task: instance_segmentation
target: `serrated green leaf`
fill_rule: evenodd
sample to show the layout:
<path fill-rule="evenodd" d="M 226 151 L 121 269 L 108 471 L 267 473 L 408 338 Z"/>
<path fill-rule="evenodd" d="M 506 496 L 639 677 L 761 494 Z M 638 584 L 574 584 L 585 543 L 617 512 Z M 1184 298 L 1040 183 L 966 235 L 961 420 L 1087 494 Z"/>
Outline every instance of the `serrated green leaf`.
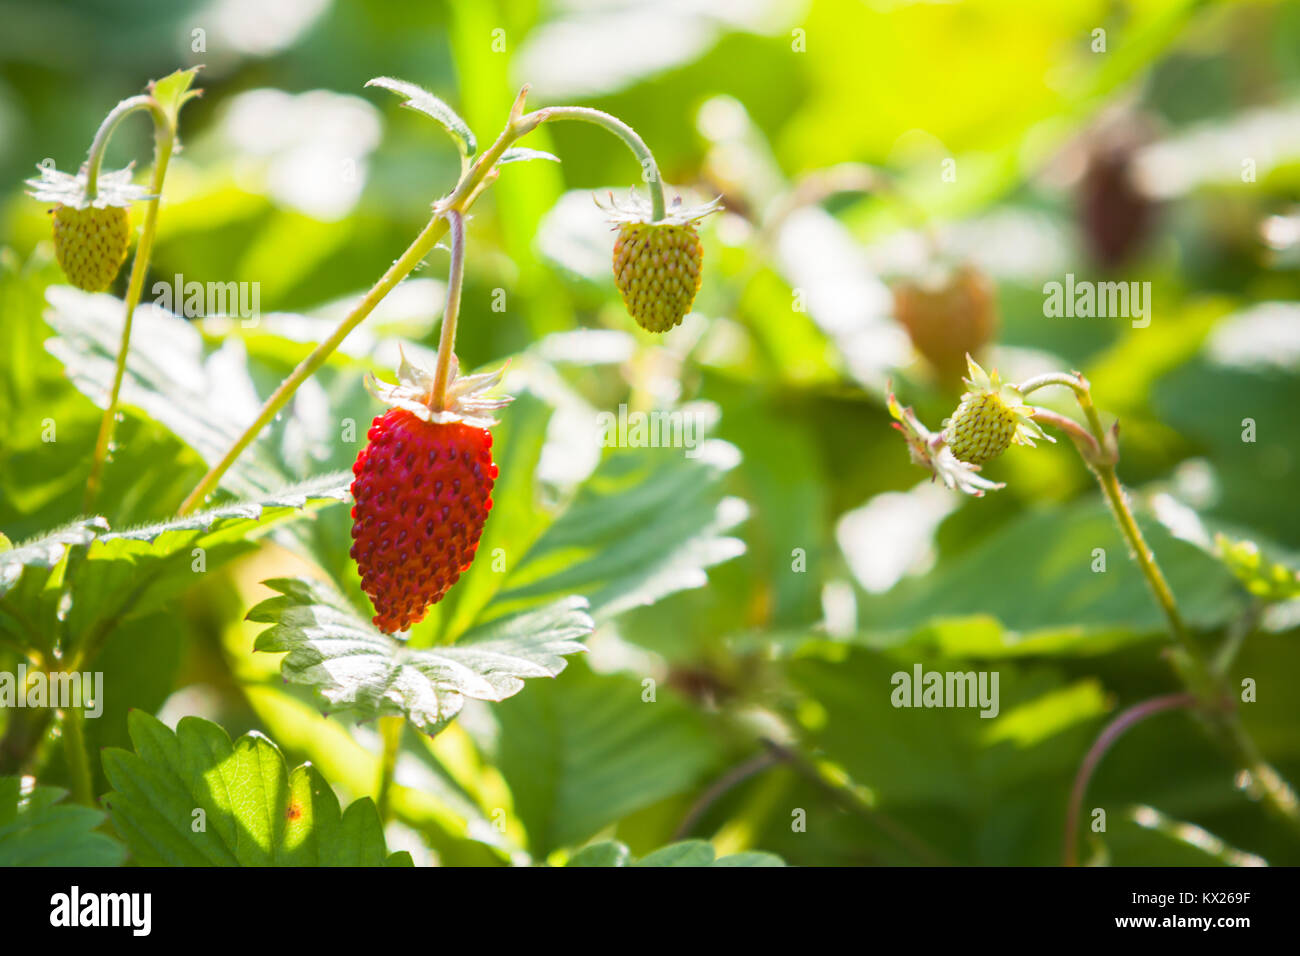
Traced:
<path fill-rule="evenodd" d="M 27 567 L 49 570 L 56 566 L 63 558 L 70 547 L 89 544 L 97 534 L 108 530 L 107 521 L 99 516 L 78 521 L 17 546 L 0 552 L 0 597 L 4 596 L 18 582 Z"/>
<path fill-rule="evenodd" d="M 474 135 L 463 119 L 442 100 L 415 84 L 389 77 L 377 77 L 366 82 L 366 87 L 375 86 L 387 89 L 404 98 L 402 106 L 427 115 L 442 125 L 456 142 L 461 154 L 468 158 L 477 152 L 477 144 Z"/>
<path fill-rule="evenodd" d="M 466 698 L 498 702 L 519 692 L 526 677 L 555 677 L 566 667 L 565 656 L 585 650 L 579 640 L 593 629 L 582 598 L 570 597 L 529 612 L 501 618 L 467 633 L 454 645 L 421 649 L 412 648 L 363 619 L 340 592 L 323 582 L 300 578 L 264 582 L 282 595 L 262 602 L 250 611 L 247 619 L 273 625 L 257 637 L 255 650 L 286 654 L 281 671 L 288 681 L 315 687 L 332 706 L 356 712 L 360 719 L 400 714 L 425 731 L 434 732 L 460 712 Z"/>
<path fill-rule="evenodd" d="M 721 495 L 721 482 L 736 462 L 734 447 L 721 442 L 709 442 L 699 448 L 699 457 L 689 458 L 676 449 L 650 448 L 620 450 L 606 457 L 560 516 L 517 561 L 485 614 L 489 616 L 553 599 L 556 595 L 578 593 L 589 599 L 592 617 L 601 622 L 633 607 L 650 604 L 680 590 L 701 587 L 707 583 L 706 569 L 744 553 L 744 542 L 726 534 L 744 520 L 748 511 L 741 500 Z"/>
<path fill-rule="evenodd" d="M 104 813 L 87 807 L 62 802 L 67 792 L 57 787 L 36 786 L 25 788 L 21 777 L 0 777 L 0 867 L 29 866 L 116 866 L 123 862 L 125 850 L 116 840 L 94 830 L 106 819 Z"/>
<path fill-rule="evenodd" d="M 1104 503 L 1094 498 L 1063 508 L 1028 511 L 985 539 L 920 578 L 907 579 L 884 595 L 862 595 L 857 613 L 868 629 L 861 639 L 872 646 L 895 646 L 948 622 L 992 619 L 1001 628 L 972 653 L 1014 654 L 1017 644 L 1046 639 L 1036 650 L 1060 653 L 1093 653 L 1105 645 L 1091 643 L 1100 634 L 1125 634 L 1130 641 L 1162 632 L 1166 625 L 1161 611 L 1148 592 Z M 1184 619 L 1196 627 L 1215 627 L 1241 611 L 1245 596 L 1229 572 L 1215 559 L 1139 514 L 1143 531 L 1178 599 Z M 1105 571 L 1096 570 L 1099 550 L 1104 551 Z M 952 634 L 954 644 L 963 643 L 961 633 Z"/>
<path fill-rule="evenodd" d="M 598 675 L 578 661 L 562 681 L 540 684 L 492 709 L 490 726 L 465 726 L 495 762 L 510 788 L 515 811 L 527 832 L 529 850 L 539 858 L 560 847 L 575 846 L 631 812 L 688 790 L 712 772 L 723 759 L 722 745 L 706 720 L 662 687 L 648 700 L 641 680 L 625 675 Z"/>
<path fill-rule="evenodd" d="M 282 754 L 268 738 L 252 732 L 233 742 L 220 726 L 194 716 L 181 719 L 174 733 L 153 716 L 134 710 L 127 720 L 135 752 L 110 747 L 103 754 L 104 770 L 113 789 L 103 800 L 136 861 L 144 865 L 301 866 L 380 866 L 400 861 L 387 853 L 377 812 L 369 798 L 356 801 L 341 816 L 338 802 L 327 782 L 308 764 L 289 772 Z"/>
<path fill-rule="evenodd" d="M 218 349 L 209 351 L 195 325 L 155 305 L 138 307 L 134 317 L 133 336 L 121 389 L 122 408 L 138 410 L 166 427 L 195 451 L 209 466 L 219 461 L 252 420 L 250 409 L 260 404 L 241 342 L 231 338 Z M 113 384 L 122 320 L 122 303 L 110 296 L 91 295 L 61 284 L 45 290 L 49 305 L 44 318 L 59 335 L 46 341 L 46 349 L 62 362 L 73 385 L 101 408 Z M 251 499 L 281 486 L 289 479 L 272 450 L 254 441 L 222 479 L 221 489 Z"/>
<path fill-rule="evenodd" d="M 198 577 L 255 546 L 256 539 L 284 521 L 302 515 L 310 504 L 348 500 L 351 475 L 339 472 L 285 487 L 256 501 L 236 501 L 181 517 L 121 531 L 110 531 L 102 517 L 84 521 L 0 555 L 0 632 L 16 630 L 19 618 L 48 636 L 53 627 L 50 595 L 46 593 L 50 572 L 73 544 L 86 547 L 76 572 L 75 586 L 59 611 L 70 634 L 105 637 L 122 621 L 154 610 L 171 596 L 194 583 Z M 23 583 L 18 591 L 11 590 L 20 579 Z"/>

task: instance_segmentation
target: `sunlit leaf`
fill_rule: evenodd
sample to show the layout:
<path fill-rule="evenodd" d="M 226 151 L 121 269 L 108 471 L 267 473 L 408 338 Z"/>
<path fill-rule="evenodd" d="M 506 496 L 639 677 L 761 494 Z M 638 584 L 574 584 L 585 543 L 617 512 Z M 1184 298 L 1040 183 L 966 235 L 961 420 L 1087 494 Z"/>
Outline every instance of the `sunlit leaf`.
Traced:
<path fill-rule="evenodd" d="M 248 866 L 357 866 L 410 865 L 409 853 L 387 854 L 380 819 L 370 798 L 361 798 L 340 814 L 340 803 L 327 782 L 308 764 L 289 771 L 281 751 L 264 736 L 250 732 L 233 743 L 222 727 L 197 717 L 182 718 L 174 732 L 152 716 L 136 710 L 128 717 L 134 753 L 112 747 L 103 753 L 105 772 L 114 791 L 103 798 L 118 832 L 125 839 L 135 861 L 143 865 Z"/>
<path fill-rule="evenodd" d="M 249 611 L 248 619 L 273 625 L 258 636 L 255 650 L 287 654 L 281 666 L 285 679 L 317 688 L 331 706 L 354 712 L 361 720 L 383 715 L 404 715 L 417 727 L 433 733 L 460 712 L 466 698 L 498 702 L 521 691 L 525 678 L 557 676 L 565 667 L 565 656 L 585 650 L 580 641 L 592 628 L 583 600 L 571 597 L 523 614 L 502 618 L 467 633 L 455 645 L 415 649 L 367 622 L 336 589 L 320 582 L 301 578 L 265 581 L 282 596 L 266 600 Z"/>
<path fill-rule="evenodd" d="M 427 115 L 442 125 L 456 142 L 462 156 L 473 156 L 477 150 L 477 144 L 473 133 L 465 122 L 453 109 L 440 99 L 415 84 L 389 77 L 378 77 L 367 81 L 366 86 L 376 86 L 387 89 L 404 98 L 402 106 Z"/>

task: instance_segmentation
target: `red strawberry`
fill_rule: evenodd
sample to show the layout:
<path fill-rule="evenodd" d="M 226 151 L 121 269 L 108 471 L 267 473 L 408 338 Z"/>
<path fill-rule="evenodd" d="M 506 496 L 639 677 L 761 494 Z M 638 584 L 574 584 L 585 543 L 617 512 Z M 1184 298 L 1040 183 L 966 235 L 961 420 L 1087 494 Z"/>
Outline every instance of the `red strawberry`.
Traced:
<path fill-rule="evenodd" d="M 375 418 L 353 470 L 356 477 L 351 487 L 354 498 L 351 556 L 357 561 L 363 587 L 375 606 L 374 624 L 387 633 L 404 630 L 423 619 L 429 606 L 438 602 L 471 565 L 492 503 L 491 493 L 498 470 L 491 457 L 490 420 L 471 414 L 509 401 L 474 398 L 473 394 L 499 381 L 500 373 L 456 379 L 448 386 L 448 408 L 434 410 L 430 405 L 431 376 L 404 361 L 399 373 L 404 383 L 396 386 L 373 383 L 380 395 L 396 407 Z"/>

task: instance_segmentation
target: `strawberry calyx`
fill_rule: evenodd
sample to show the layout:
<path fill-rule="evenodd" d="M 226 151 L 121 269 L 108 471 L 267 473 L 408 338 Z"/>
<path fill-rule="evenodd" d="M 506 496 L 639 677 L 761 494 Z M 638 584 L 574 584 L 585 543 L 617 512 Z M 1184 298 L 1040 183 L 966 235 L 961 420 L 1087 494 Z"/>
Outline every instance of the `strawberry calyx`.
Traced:
<path fill-rule="evenodd" d="M 398 383 L 390 385 L 368 372 L 365 379 L 366 388 L 379 400 L 392 407 L 405 409 L 422 421 L 434 424 L 447 424 L 459 422 L 478 428 L 489 428 L 497 423 L 491 412 L 506 406 L 513 400 L 511 396 L 487 397 L 484 393 L 500 384 L 509 363 L 493 371 L 461 376 L 457 356 L 451 354 L 448 380 L 442 404 L 435 399 L 435 373 L 409 360 L 403 350 L 397 371 Z"/>
<path fill-rule="evenodd" d="M 155 198 L 147 189 L 132 182 L 134 163 L 118 170 L 104 170 L 99 175 L 96 195 L 92 200 L 88 194 L 88 171 L 85 165 L 74 175 L 39 163 L 40 176 L 26 180 L 29 195 L 39 201 L 50 202 L 80 210 L 88 208 L 129 207 L 133 202 Z"/>

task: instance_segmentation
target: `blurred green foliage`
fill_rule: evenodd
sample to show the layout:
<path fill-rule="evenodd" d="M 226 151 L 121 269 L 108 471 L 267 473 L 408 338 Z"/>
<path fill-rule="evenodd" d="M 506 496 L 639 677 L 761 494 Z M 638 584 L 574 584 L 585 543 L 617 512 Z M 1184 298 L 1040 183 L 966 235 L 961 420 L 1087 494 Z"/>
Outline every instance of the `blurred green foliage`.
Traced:
<path fill-rule="evenodd" d="M 1300 263 L 1260 231 L 1271 216 L 1294 223 L 1300 168 L 1300 4 L 1276 2 L 860 3 L 848 0 L 730 4 L 328 0 L 0 3 L 0 160 L 5 248 L 0 284 L 0 530 L 17 545 L 76 519 L 116 332 L 112 300 L 69 298 L 50 259 L 48 213 L 20 185 L 46 156 L 73 170 L 104 113 L 150 78 L 201 62 L 204 97 L 186 109 L 149 281 L 258 282 L 261 324 L 209 317 L 142 327 L 100 509 L 115 530 L 166 519 L 259 403 L 404 248 L 459 173 L 457 153 L 439 128 L 364 83 L 383 74 L 416 82 L 453 104 L 485 145 L 500 131 L 519 86 L 532 84 L 529 106 L 577 102 L 619 115 L 648 141 L 675 192 L 723 198 L 728 210 L 703 225 L 707 276 L 692 319 L 662 341 L 639 333 L 624 314 L 608 270 L 611 237 L 589 195 L 638 183 L 622 145 L 593 126 L 548 125 L 526 142 L 563 160 L 509 165 L 473 211 L 458 351 L 466 368 L 513 358 L 524 388 L 496 433 L 502 481 L 482 549 L 529 557 L 503 580 L 478 565 L 413 640 L 463 632 L 488 609 L 571 592 L 588 598 L 598 626 L 585 659 L 497 705 L 474 701 L 437 737 L 406 734 L 387 845 L 442 864 L 529 862 L 771 862 L 736 852 L 763 849 L 795 864 L 1059 863 L 1070 783 L 1096 733 L 1125 706 L 1178 687 L 1163 658 L 1163 622 L 1071 443 L 1010 451 L 985 471 L 1008 488 L 977 500 L 948 495 L 911 464 L 884 407 L 887 382 L 934 427 L 955 404 L 893 320 L 887 281 L 930 263 L 916 220 L 932 229 L 944 259 L 971 259 L 996 282 L 1001 326 L 989 358 L 1013 379 L 1052 368 L 1084 371 L 1105 417 L 1121 421 L 1119 469 L 1199 644 L 1257 690 L 1241 717 L 1284 777 L 1300 779 L 1295 569 L 1299 552 Z M 294 763 L 307 758 L 351 801 L 375 788 L 376 727 L 325 715 L 310 690 L 281 682 L 278 659 L 252 653 L 262 578 L 327 573 L 368 617 L 347 550 L 349 520 L 343 504 L 273 528 L 257 546 L 240 530 L 199 585 L 119 610 L 98 661 L 110 691 L 90 742 L 128 748 L 127 708 L 214 719 L 231 736 L 264 729 Z M 1092 779 L 1085 806 L 1106 808 L 1111 825 L 1086 843 L 1089 859 L 1118 864 L 1300 863 L 1300 838 L 1264 814 L 1196 719 L 1168 713 L 1122 737 Z M 336 423 L 377 413 L 360 377 L 396 363 L 396 341 L 434 348 L 447 255 L 437 250 L 316 376 L 225 485 L 243 498 L 348 467 L 359 446 L 336 440 Z M 1089 215 L 1135 221 L 1085 193 L 1092 148 L 1114 124 L 1142 130 L 1128 163 L 1155 223 L 1109 271 L 1089 256 Z M 688 407 L 710 407 L 713 458 L 686 463 L 680 449 L 600 450 L 591 429 L 598 409 Z M 133 572 L 234 524 L 147 544 L 104 541 L 16 572 L 16 594 L 56 622 L 61 577 L 130 558 Z M 893 707 L 890 675 L 914 667 L 1001 674 L 1000 715 Z M 1043 284 L 1066 276 L 1151 283 L 1152 323 L 1045 316 Z M 0 710 L 0 775 L 38 766 L 42 787 L 71 785 L 58 747 L 31 713 Z M 790 191 L 836 163 L 873 164 L 895 181 L 896 193 L 837 194 L 777 217 Z M 1253 589 L 1222 562 L 1211 541 L 1218 532 L 1254 543 L 1289 586 Z M 19 598 L 0 605 L 0 666 L 11 671 L 25 625 Z M 146 123 L 124 125 L 108 163 L 149 166 Z M 97 591 L 75 592 L 71 627 L 96 610 L 126 579 L 104 576 Z M 88 828 L 45 789 L 38 810 Z"/>

